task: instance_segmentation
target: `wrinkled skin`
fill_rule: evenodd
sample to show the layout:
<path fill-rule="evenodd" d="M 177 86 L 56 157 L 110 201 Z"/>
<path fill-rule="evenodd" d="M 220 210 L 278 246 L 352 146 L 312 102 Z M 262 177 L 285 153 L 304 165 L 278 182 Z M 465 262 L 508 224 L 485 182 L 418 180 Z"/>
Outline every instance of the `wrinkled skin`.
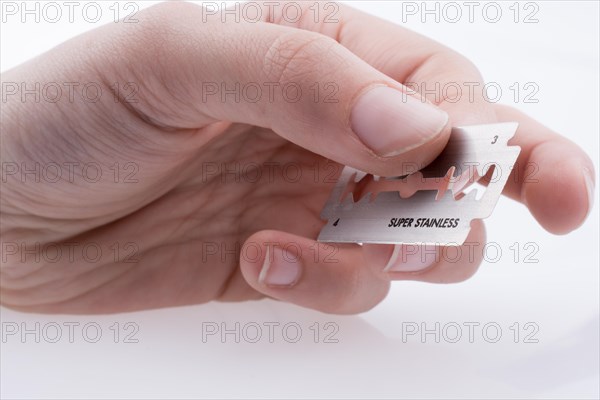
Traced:
<path fill-rule="evenodd" d="M 403 161 L 430 162 L 444 146 L 450 125 L 517 120 L 521 124 L 514 142 L 523 148 L 518 164 L 522 171 L 530 161 L 540 166 L 537 184 L 511 179 L 504 193 L 526 204 L 539 222 L 551 232 L 565 233 L 581 225 L 591 205 L 588 194 L 593 165 L 580 148 L 515 110 L 486 103 L 483 99 L 454 103 L 431 99 L 450 115 L 449 126 L 433 141 L 389 159 L 368 152 L 354 139 L 326 138 L 330 118 L 347 128 L 347 113 L 357 92 L 386 75 L 399 82 L 481 81 L 478 71 L 462 57 L 425 38 L 395 26 L 373 21 L 350 8 L 340 8 L 344 27 L 313 24 L 305 20 L 287 29 L 313 35 L 305 39 L 295 33 L 288 39 L 243 52 L 275 25 L 232 26 L 211 22 L 199 25 L 199 7 L 185 4 L 167 4 L 141 12 L 136 26 L 110 25 L 83 35 L 25 64 L 3 74 L 3 82 L 98 82 L 103 92 L 97 103 L 62 98 L 58 103 L 11 100 L 2 107 L 2 163 L 62 165 L 62 181 L 23 182 L 21 174 L 8 175 L 1 192 L 3 249 L 16 243 L 29 249 L 41 246 L 22 263 L 20 251 L 3 261 L 1 273 L 1 304 L 24 311 L 80 313 L 117 312 L 206 302 L 212 300 L 238 301 L 270 297 L 329 312 L 352 313 L 367 310 L 385 297 L 391 280 L 415 279 L 430 282 L 458 282 L 474 274 L 481 259 L 463 260 L 451 265 L 442 261 L 420 272 L 383 272 L 383 268 L 392 251 L 392 246 L 322 245 L 314 241 L 323 223 L 318 215 L 344 163 L 381 175 L 399 175 Z M 381 74 L 340 91 L 338 104 L 248 105 L 201 101 L 197 82 L 221 76 L 228 81 L 238 70 L 244 80 L 284 82 L 292 77 L 300 80 L 312 70 L 323 75 L 322 82 L 338 79 L 338 72 L 352 81 L 355 61 L 335 46 L 349 50 Z M 303 250 L 303 274 L 291 287 L 271 287 L 258 281 L 268 242 L 295 243 Z M 102 178 L 90 184 L 78 166 L 72 179 L 68 179 L 67 162 L 101 165 Z M 84 244 L 93 242 L 102 249 L 102 258 L 94 263 L 82 257 Z M 482 223 L 476 223 L 468 240 L 484 244 L 485 237 Z M 49 262 L 49 244 L 62 246 L 64 252 L 57 262 Z M 559 162 L 564 173 L 560 178 L 550 171 Z M 318 67 L 329 57 L 339 68 Z M 74 248 L 74 260 L 64 254 L 70 243 Z M 125 82 L 137 82 L 135 94 Z M 335 257 L 336 263 L 326 263 L 327 255 Z M 256 37 L 237 30 L 252 29 Z"/>

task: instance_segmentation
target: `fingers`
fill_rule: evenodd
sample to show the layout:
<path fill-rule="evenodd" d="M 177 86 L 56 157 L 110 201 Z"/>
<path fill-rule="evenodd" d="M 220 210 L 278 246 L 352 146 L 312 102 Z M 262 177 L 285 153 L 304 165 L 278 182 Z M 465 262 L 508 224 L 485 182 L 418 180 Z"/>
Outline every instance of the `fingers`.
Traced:
<path fill-rule="evenodd" d="M 484 97 L 484 84 L 482 76 L 473 63 L 458 53 L 424 36 L 395 24 L 367 14 L 347 6 L 331 2 L 315 4 L 307 2 L 302 4 L 302 15 L 308 16 L 297 21 L 284 17 L 285 5 L 281 7 L 273 7 L 267 2 L 264 8 L 265 19 L 284 25 L 322 33 L 333 38 L 375 68 L 417 92 L 425 98 L 448 112 L 453 126 L 495 122 L 494 108 Z M 321 18 L 314 18 L 317 8 Z"/>
<path fill-rule="evenodd" d="M 280 300 L 330 313 L 346 314 L 366 311 L 381 301 L 387 295 L 390 280 L 415 280 L 434 283 L 449 283 L 462 281 L 474 274 L 482 258 L 482 249 L 485 242 L 485 233 L 481 221 L 476 221 L 464 246 L 452 247 L 418 246 L 358 245 L 325 244 L 279 231 L 261 231 L 248 238 L 241 251 L 240 265 L 243 276 L 250 286 L 261 293 Z"/>
<path fill-rule="evenodd" d="M 505 194 L 524 203 L 533 215 L 544 228 L 553 233 L 562 234 L 572 231 L 583 223 L 593 204 L 593 197 L 595 177 L 593 163 L 583 150 L 573 143 L 517 110 L 506 106 L 496 106 L 496 113 L 500 121 L 517 121 L 519 125 L 516 136 L 509 142 L 522 148 L 519 158 L 504 190 Z"/>
<path fill-rule="evenodd" d="M 337 15 L 338 24 L 316 22 L 310 18 L 305 18 L 297 23 L 288 24 L 279 12 L 271 16 L 274 22 L 295 26 L 324 33 L 334 38 L 370 64 L 387 75 L 422 93 L 428 99 L 448 112 L 453 126 L 481 123 L 517 121 L 521 124 L 513 142 L 523 148 L 515 171 L 508 183 L 505 192 L 508 196 L 524 202 L 541 225 L 552 233 L 566 233 L 578 227 L 585 219 L 592 205 L 595 178 L 593 164 L 580 148 L 521 113 L 506 107 L 491 104 L 483 97 L 483 82 L 480 74 L 471 62 L 449 49 L 416 33 L 345 6 L 340 5 Z M 307 7 L 307 14 L 313 10 Z"/>
<path fill-rule="evenodd" d="M 318 33 L 265 23 L 222 23 L 219 18 L 208 19 L 200 6 L 178 2 L 162 4 L 139 13 L 139 22 L 134 24 L 111 24 L 83 35 L 6 74 L 3 79 L 47 87 L 68 87 L 68 82 L 83 86 L 87 81 L 101 95 L 88 99 L 63 95 L 55 102 L 12 101 L 2 108 L 3 160 L 16 164 L 59 165 L 61 176 L 71 176 L 70 164 L 99 166 L 98 180 L 89 185 L 82 173 L 73 173 L 75 184 L 45 184 L 20 187 L 17 175 L 11 176 L 9 185 L 17 188 L 18 198 L 2 197 L 3 207 L 13 209 L 15 215 L 36 214 L 42 217 L 67 220 L 70 227 L 62 232 L 52 232 L 52 239 L 67 237 L 88 227 L 103 225 L 130 213 L 166 193 L 192 172 L 193 162 L 199 163 L 198 152 L 229 127 L 228 120 L 271 128 L 287 139 L 337 162 L 379 175 L 388 176 L 402 175 L 431 160 L 443 149 L 449 134 L 448 115 L 434 106 L 405 94 L 406 88 L 393 79 L 380 72 L 332 39 Z M 139 182 L 124 191 L 114 165 L 132 167 Z M 37 219 L 24 229 L 42 231 L 48 226 Z M 235 148 L 246 144 L 239 139 L 228 146 Z"/>
<path fill-rule="evenodd" d="M 386 245 L 364 244 L 363 249 L 364 257 L 370 261 L 370 265 L 381 274 L 387 274 L 388 278 L 394 280 L 412 280 L 433 283 L 455 283 L 463 281 L 475 274 L 483 258 L 486 241 L 485 227 L 481 220 L 474 220 L 471 225 L 471 231 L 462 246 L 408 245 Z"/>
<path fill-rule="evenodd" d="M 245 243 L 241 251 L 240 263 L 242 273 L 249 285 L 259 292 L 280 300 L 329 313 L 345 314 L 366 311 L 381 301 L 386 295 L 389 289 L 389 281 L 376 275 L 365 264 L 359 245 L 327 245 L 305 238 L 278 231 L 261 231 L 251 236 Z"/>
<path fill-rule="evenodd" d="M 367 63 L 331 38 L 318 33 L 266 23 L 224 23 L 218 18 L 208 18 L 201 8 L 190 4 L 168 3 L 146 10 L 135 27 L 119 27 L 116 35 L 124 48 L 131 49 L 133 61 L 126 67 L 144 69 L 144 92 L 152 93 L 135 106 L 139 112 L 166 126 L 193 128 L 221 120 L 243 123 L 269 128 L 294 143 L 343 164 L 381 175 L 402 175 L 406 163 L 428 163 L 441 151 L 449 135 L 448 115 L 435 106 L 406 94 L 406 88 Z M 162 104 L 167 104 L 168 113 L 163 112 Z"/>
<path fill-rule="evenodd" d="M 323 33 L 332 37 L 373 66 L 387 75 L 424 94 L 426 98 L 449 113 L 452 126 L 482 123 L 518 121 L 520 125 L 517 135 L 512 142 L 523 147 L 518 163 L 518 168 L 509 181 L 505 190 L 506 194 L 525 203 L 539 222 L 548 230 L 554 233 L 566 233 L 576 228 L 583 222 L 591 207 L 595 180 L 593 164 L 580 148 L 519 112 L 509 108 L 492 104 L 483 97 L 483 82 L 480 74 L 472 63 L 455 52 L 429 39 L 401 27 L 340 4 L 336 17 L 339 23 L 325 23 L 306 17 L 296 23 L 289 23 L 277 12 L 270 16 L 273 21 Z M 306 13 L 313 12 L 312 6 L 307 4 Z"/>

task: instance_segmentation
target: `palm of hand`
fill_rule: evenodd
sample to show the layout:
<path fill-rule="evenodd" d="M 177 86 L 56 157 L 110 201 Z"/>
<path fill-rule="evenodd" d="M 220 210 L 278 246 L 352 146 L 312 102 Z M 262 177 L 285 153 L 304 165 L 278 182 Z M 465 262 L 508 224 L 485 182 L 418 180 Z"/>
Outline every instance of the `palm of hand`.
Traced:
<path fill-rule="evenodd" d="M 122 160 L 120 164 L 129 173 L 120 175 L 122 199 L 153 198 L 148 204 L 136 204 L 132 201 L 114 202 L 109 195 L 94 200 L 104 205 L 104 215 L 89 219 L 87 223 L 79 221 L 65 239 L 52 245 L 61 246 L 63 255 L 57 262 L 43 262 L 54 259 L 49 246 L 37 264 L 34 286 L 20 294 L 36 303 L 73 312 L 99 312 L 200 303 L 216 299 L 230 301 L 264 297 L 245 282 L 239 270 L 239 257 L 257 258 L 261 256 L 259 246 L 250 245 L 245 252 L 240 253 L 241 247 L 253 232 L 268 229 L 283 230 L 306 237 L 316 237 L 321 226 L 320 211 L 340 170 L 340 166 L 289 142 L 268 129 L 236 124 L 219 127 L 218 136 L 172 165 L 161 163 L 161 173 L 152 176 L 151 181 L 165 182 L 161 187 L 144 185 L 144 165 L 148 165 L 146 160 Z M 122 218 L 110 222 L 111 216 L 125 214 Z M 69 257 L 64 250 L 70 246 L 73 250 Z M 166 132 L 176 136 L 180 132 Z"/>

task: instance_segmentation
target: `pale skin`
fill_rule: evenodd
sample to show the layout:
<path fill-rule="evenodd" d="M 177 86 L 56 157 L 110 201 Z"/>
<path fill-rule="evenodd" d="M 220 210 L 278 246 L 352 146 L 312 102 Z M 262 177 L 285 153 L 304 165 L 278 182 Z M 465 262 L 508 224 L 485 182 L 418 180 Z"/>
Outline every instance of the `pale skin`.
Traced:
<path fill-rule="evenodd" d="M 122 252 L 105 251 L 100 261 L 92 263 L 63 257 L 53 264 L 28 254 L 28 262 L 21 262 L 20 254 L 1 260 L 1 304 L 21 311 L 59 313 L 108 313 L 220 301 L 242 301 L 268 297 L 331 313 L 358 313 L 369 309 L 385 298 L 392 280 L 416 280 L 434 283 L 459 282 L 476 272 L 482 257 L 466 258 L 453 263 L 442 260 L 419 272 L 384 272 L 393 246 L 337 245 L 331 262 L 332 249 L 314 241 L 323 223 L 319 213 L 333 185 L 327 177 L 331 166 L 349 165 L 376 175 L 399 176 L 405 163 L 426 163 L 434 159 L 446 143 L 451 126 L 508 121 L 520 123 L 512 143 L 523 147 L 518 162 L 519 169 L 532 162 L 539 167 L 535 181 L 525 181 L 523 170 L 508 182 L 504 195 L 523 203 L 542 226 L 552 233 L 565 234 L 581 225 L 589 212 L 594 179 L 592 162 L 578 146 L 515 109 L 488 103 L 481 96 L 452 103 L 427 99 L 449 115 L 449 122 L 436 136 L 414 148 L 397 148 L 396 155 L 383 157 L 356 138 L 350 126 L 350 114 L 356 99 L 370 87 L 383 84 L 403 91 L 403 82 L 483 82 L 478 70 L 462 56 L 422 36 L 341 5 L 338 24 L 315 23 L 308 17 L 293 25 L 275 14 L 268 19 L 274 23 L 224 23 L 215 18 L 203 23 L 199 6 L 169 3 L 140 12 L 137 24 L 112 24 L 84 34 L 2 75 L 2 82 L 100 82 L 104 94 L 96 104 L 62 99 L 56 103 L 10 100 L 2 105 L 2 163 L 95 162 L 106 167 L 101 181 L 90 183 L 78 176 L 72 181 L 22 183 L 20 175 L 10 175 L 2 184 L 1 201 L 2 243 L 23 243 L 33 249 L 36 244 L 95 243 L 106 249 L 118 242 Z M 310 95 L 298 102 L 222 102 L 217 95 L 205 100 L 198 82 L 295 82 L 307 88 L 316 82 L 339 82 L 338 103 L 315 102 Z M 302 250 L 298 278 L 290 285 L 269 285 L 259 278 L 268 254 L 279 250 L 271 243 L 292 243 Z M 205 166 L 241 165 L 276 165 L 263 170 L 261 182 L 203 174 Z M 115 82 L 136 82 L 139 86 L 136 102 L 116 101 L 110 86 Z M 116 182 L 109 165 L 136 165 L 135 183 Z M 281 172 L 281 167 L 291 163 L 301 168 L 300 181 L 291 183 Z M 469 242 L 485 243 L 484 223 L 474 223 Z M 124 245 L 132 242 L 136 244 L 135 262 L 125 262 L 131 250 Z"/>

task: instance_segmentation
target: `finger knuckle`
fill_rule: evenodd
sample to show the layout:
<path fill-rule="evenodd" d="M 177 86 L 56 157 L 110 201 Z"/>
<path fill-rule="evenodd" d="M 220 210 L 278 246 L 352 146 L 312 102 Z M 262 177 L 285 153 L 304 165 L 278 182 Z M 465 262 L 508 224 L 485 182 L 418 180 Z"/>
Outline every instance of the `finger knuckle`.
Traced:
<path fill-rule="evenodd" d="M 190 40 L 182 40 L 185 36 L 186 21 L 194 20 L 201 21 L 202 8 L 196 5 L 184 2 L 165 2 L 142 11 L 136 15 L 137 23 L 133 24 L 122 24 L 127 27 L 121 31 L 120 40 L 123 48 L 128 54 L 131 60 L 138 56 L 143 60 L 160 60 L 168 56 Z"/>
<path fill-rule="evenodd" d="M 269 47 L 264 58 L 264 70 L 268 79 L 283 82 L 302 80 L 313 73 L 319 61 L 328 54 L 337 43 L 335 40 L 320 34 L 300 31 L 295 31 L 278 36 Z"/>

